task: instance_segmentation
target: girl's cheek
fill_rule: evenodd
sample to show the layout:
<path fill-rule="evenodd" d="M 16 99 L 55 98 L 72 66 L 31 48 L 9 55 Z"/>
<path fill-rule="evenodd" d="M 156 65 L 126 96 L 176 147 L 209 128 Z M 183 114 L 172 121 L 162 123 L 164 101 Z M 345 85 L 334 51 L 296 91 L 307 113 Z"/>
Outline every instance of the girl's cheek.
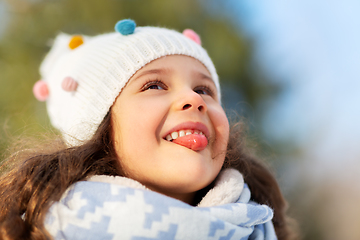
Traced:
<path fill-rule="evenodd" d="M 217 146 L 214 147 L 219 148 L 218 151 L 226 151 L 229 135 L 229 122 L 224 110 L 223 109 L 219 104 L 218 106 L 214 106 L 210 107 L 210 110 L 208 107 L 209 116 L 212 122 L 215 132 L 216 135 L 214 140 L 215 140 Z"/>

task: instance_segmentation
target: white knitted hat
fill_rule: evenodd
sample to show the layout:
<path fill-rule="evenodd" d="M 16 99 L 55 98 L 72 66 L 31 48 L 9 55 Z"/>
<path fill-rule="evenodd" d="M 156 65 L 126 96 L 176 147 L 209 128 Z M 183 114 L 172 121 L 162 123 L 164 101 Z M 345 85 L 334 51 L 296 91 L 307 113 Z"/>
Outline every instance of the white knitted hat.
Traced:
<path fill-rule="evenodd" d="M 217 88 L 220 100 L 220 88 L 217 74 L 214 66 L 206 51 L 201 46 L 199 40 L 188 34 L 182 34 L 176 31 L 157 27 L 135 27 L 135 23 L 131 20 L 123 20 L 116 25 L 117 32 L 104 34 L 93 37 L 81 36 L 71 36 L 63 33 L 58 35 L 54 41 L 53 46 L 41 65 L 40 70 L 43 79 L 34 85 L 34 94 L 40 100 L 46 100 L 48 113 L 53 126 L 60 130 L 67 143 L 71 145 L 76 145 L 83 141 L 91 138 L 121 91 L 130 78 L 141 68 L 150 62 L 164 56 L 176 54 L 190 56 L 202 62 L 209 71 Z"/>

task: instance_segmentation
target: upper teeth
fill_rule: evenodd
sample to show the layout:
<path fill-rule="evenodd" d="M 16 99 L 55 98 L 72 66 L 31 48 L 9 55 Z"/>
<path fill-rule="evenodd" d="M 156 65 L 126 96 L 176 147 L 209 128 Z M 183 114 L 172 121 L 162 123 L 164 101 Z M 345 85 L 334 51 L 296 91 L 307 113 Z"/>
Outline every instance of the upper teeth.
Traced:
<path fill-rule="evenodd" d="M 198 130 L 182 130 L 178 131 L 175 131 L 169 134 L 165 137 L 167 141 L 170 141 L 179 138 L 177 137 L 181 137 L 192 134 L 197 134 L 204 135 L 204 133 Z"/>

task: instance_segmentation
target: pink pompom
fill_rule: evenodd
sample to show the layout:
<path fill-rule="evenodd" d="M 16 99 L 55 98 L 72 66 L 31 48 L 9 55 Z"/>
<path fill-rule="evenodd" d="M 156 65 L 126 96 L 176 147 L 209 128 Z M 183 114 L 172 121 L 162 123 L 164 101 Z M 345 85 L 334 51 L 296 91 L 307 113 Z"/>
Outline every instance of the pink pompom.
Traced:
<path fill-rule="evenodd" d="M 199 36 L 196 32 L 191 29 L 185 29 L 183 32 L 183 34 L 187 37 L 191 39 L 198 44 L 201 45 L 201 40 Z"/>
<path fill-rule="evenodd" d="M 77 87 L 78 87 L 78 83 L 71 77 L 65 77 L 62 82 L 61 87 L 62 85 L 63 90 L 70 92 L 76 91 Z"/>
<path fill-rule="evenodd" d="M 44 80 L 40 80 L 36 82 L 33 87 L 33 93 L 36 99 L 40 101 L 44 101 L 48 98 L 49 94 L 49 91 L 46 82 L 42 81 Z"/>

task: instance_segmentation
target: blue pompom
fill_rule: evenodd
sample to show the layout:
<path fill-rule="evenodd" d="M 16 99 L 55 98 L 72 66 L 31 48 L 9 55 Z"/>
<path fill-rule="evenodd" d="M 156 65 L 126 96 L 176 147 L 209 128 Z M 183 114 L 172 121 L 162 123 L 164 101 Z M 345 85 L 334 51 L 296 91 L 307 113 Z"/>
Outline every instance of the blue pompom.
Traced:
<path fill-rule="evenodd" d="M 126 35 L 133 34 L 136 27 L 136 23 L 133 20 L 129 19 L 123 19 L 125 20 L 118 21 L 115 26 L 115 30 L 123 35 Z"/>

